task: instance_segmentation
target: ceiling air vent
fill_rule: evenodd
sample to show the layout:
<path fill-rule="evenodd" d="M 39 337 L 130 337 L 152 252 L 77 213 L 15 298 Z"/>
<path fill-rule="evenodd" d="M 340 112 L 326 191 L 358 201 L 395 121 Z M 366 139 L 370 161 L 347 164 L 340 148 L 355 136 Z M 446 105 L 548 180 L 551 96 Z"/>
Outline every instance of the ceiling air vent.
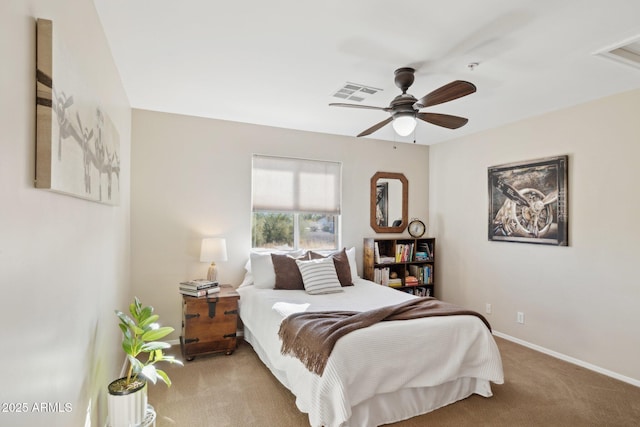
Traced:
<path fill-rule="evenodd" d="M 636 36 L 599 51 L 595 53 L 596 55 L 621 63 L 632 66 L 636 68 L 640 68 L 640 36 Z"/>
<path fill-rule="evenodd" d="M 334 92 L 332 96 L 338 98 L 357 102 L 361 102 L 370 97 L 383 90 L 359 84 L 347 82 L 346 84 Z"/>

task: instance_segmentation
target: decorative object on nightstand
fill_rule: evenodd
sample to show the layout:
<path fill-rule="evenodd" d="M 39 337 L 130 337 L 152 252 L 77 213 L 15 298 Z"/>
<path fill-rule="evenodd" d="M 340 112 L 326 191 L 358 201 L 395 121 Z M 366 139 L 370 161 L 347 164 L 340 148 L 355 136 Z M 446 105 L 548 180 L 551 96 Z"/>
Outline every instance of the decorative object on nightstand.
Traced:
<path fill-rule="evenodd" d="M 237 343 L 236 335 L 238 320 L 238 305 L 239 295 L 232 286 L 223 284 L 219 286 L 220 292 L 200 298 L 183 295 L 182 333 L 180 340 L 183 357 L 189 362 L 197 355 L 223 352 L 230 356 L 236 348 Z"/>
<path fill-rule="evenodd" d="M 227 261 L 226 238 L 215 237 L 213 238 L 204 238 L 201 243 L 200 260 L 202 262 L 211 262 L 207 275 L 207 280 L 217 282 L 217 269 L 215 263 L 216 261 L 220 262 Z"/>

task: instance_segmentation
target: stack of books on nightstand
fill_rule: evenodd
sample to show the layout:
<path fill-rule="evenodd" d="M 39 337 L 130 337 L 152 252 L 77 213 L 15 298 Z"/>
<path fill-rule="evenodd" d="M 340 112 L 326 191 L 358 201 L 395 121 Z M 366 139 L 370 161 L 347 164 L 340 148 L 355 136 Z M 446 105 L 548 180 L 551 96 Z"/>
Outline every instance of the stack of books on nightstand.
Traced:
<path fill-rule="evenodd" d="M 179 292 L 184 295 L 195 297 L 205 297 L 212 294 L 216 293 L 220 291 L 219 283 L 216 281 L 211 281 L 203 279 L 197 279 L 193 280 L 180 282 L 179 287 Z"/>

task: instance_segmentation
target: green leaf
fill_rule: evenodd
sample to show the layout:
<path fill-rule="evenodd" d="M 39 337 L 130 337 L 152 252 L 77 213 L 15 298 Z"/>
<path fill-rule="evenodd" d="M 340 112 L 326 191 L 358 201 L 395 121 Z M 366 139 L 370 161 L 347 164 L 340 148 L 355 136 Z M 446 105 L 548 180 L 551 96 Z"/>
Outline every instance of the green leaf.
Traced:
<path fill-rule="evenodd" d="M 139 325 L 140 327 L 145 329 L 150 325 L 155 322 L 159 319 L 159 315 L 152 315 L 150 316 L 139 323 Z"/>
<path fill-rule="evenodd" d="M 153 341 L 155 342 L 150 342 L 145 344 L 141 346 L 141 351 L 148 352 L 161 349 L 166 349 L 171 347 L 171 345 L 167 343 L 158 341 Z"/>
<path fill-rule="evenodd" d="M 163 359 L 163 353 L 162 349 L 157 349 L 150 352 L 150 361 L 153 363 L 164 360 Z"/>
<path fill-rule="evenodd" d="M 144 334 L 145 332 L 145 330 L 134 324 L 132 327 L 134 334 L 139 336 Z"/>
<path fill-rule="evenodd" d="M 144 366 L 145 365 L 136 358 L 130 355 L 127 355 L 128 359 L 135 373 L 139 373 L 143 370 Z"/>
<path fill-rule="evenodd" d="M 146 365 L 148 366 L 144 366 L 141 372 L 142 375 L 154 384 L 156 383 L 158 377 L 156 368 L 152 365 Z"/>
<path fill-rule="evenodd" d="M 130 340 L 123 340 L 122 343 L 122 347 L 124 351 L 127 355 L 133 355 L 133 348 L 131 343 Z"/>
<path fill-rule="evenodd" d="M 132 344 L 132 348 L 131 353 L 135 356 L 136 356 L 143 350 L 141 350 L 143 343 L 139 341 L 136 341 Z"/>
<path fill-rule="evenodd" d="M 152 330 L 147 331 L 142 335 L 141 339 L 145 341 L 155 341 L 164 337 L 168 335 L 174 331 L 174 327 L 160 327 L 160 328 Z"/>
<path fill-rule="evenodd" d="M 157 377 L 163 380 L 167 385 L 169 387 L 170 387 L 172 383 L 167 374 L 163 370 L 157 369 L 156 370 Z"/>
<path fill-rule="evenodd" d="M 118 311 L 116 311 L 116 313 L 121 322 L 129 328 L 134 329 L 136 326 L 135 322 L 127 315 L 125 313 Z"/>
<path fill-rule="evenodd" d="M 138 318 L 138 322 L 141 323 L 143 322 L 151 316 L 153 312 L 153 308 L 149 306 L 147 306 L 142 309 L 139 314 Z"/>
<path fill-rule="evenodd" d="M 177 359 L 176 360 L 174 356 L 167 356 L 165 355 L 162 360 L 162 361 L 170 363 L 175 364 L 182 366 L 184 365 L 182 361 Z"/>

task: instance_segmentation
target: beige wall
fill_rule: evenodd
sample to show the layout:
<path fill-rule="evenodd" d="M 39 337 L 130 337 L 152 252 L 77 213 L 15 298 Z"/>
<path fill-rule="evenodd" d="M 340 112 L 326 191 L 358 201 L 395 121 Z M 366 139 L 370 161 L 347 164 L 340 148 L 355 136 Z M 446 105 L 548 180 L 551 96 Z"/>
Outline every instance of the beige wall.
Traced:
<path fill-rule="evenodd" d="M 640 199 L 637 194 L 640 181 L 640 122 L 638 118 L 640 91 L 633 91 L 430 147 L 430 224 L 438 242 L 438 279 L 444 299 L 468 306 L 484 313 L 486 303 L 492 304 L 493 313 L 487 316 L 496 331 L 620 375 L 640 386 L 640 308 L 640 289 L 636 264 L 640 256 Z M 488 203 L 487 168 L 495 165 L 565 154 L 569 155 L 569 248 L 487 241 Z M 525 312 L 525 325 L 516 323 L 516 311 Z"/>
<path fill-rule="evenodd" d="M 123 306 L 129 297 L 129 219 L 130 109 L 91 1 L 83 0 L 1 0 L 0 5 L 0 55 L 2 62 L 0 69 L 0 225 L 0 365 L 0 403 L 26 403 L 31 413 L 34 403 L 71 404 L 71 413 L 54 413 L 0 414 L 0 426 L 83 426 L 86 418 L 94 425 L 103 425 L 106 417 L 106 386 L 119 372 L 123 360 L 114 308 Z M 36 17 L 51 19 L 54 24 L 54 34 L 64 39 L 68 51 L 75 59 L 119 131 L 122 168 L 121 177 L 121 206 L 113 207 L 34 188 L 35 129 L 35 22 Z"/>
<path fill-rule="evenodd" d="M 200 240 L 205 236 L 223 236 L 227 238 L 228 262 L 217 263 L 220 280 L 237 286 L 242 280 L 250 248 L 251 192 L 251 157 L 254 153 L 339 161 L 343 162 L 342 222 L 344 246 L 355 246 L 361 270 L 362 238 L 375 235 L 369 225 L 369 199 L 370 179 L 376 171 L 403 172 L 409 181 L 409 216 L 427 219 L 429 150 L 425 145 L 395 144 L 389 142 L 298 131 L 216 120 L 160 113 L 133 109 L 132 178 L 132 280 L 135 293 L 162 313 L 169 324 L 179 330 L 181 323 L 181 302 L 177 289 L 178 281 L 205 276 L 208 265 L 199 261 Z M 171 338 L 179 338 L 177 332 Z"/>

